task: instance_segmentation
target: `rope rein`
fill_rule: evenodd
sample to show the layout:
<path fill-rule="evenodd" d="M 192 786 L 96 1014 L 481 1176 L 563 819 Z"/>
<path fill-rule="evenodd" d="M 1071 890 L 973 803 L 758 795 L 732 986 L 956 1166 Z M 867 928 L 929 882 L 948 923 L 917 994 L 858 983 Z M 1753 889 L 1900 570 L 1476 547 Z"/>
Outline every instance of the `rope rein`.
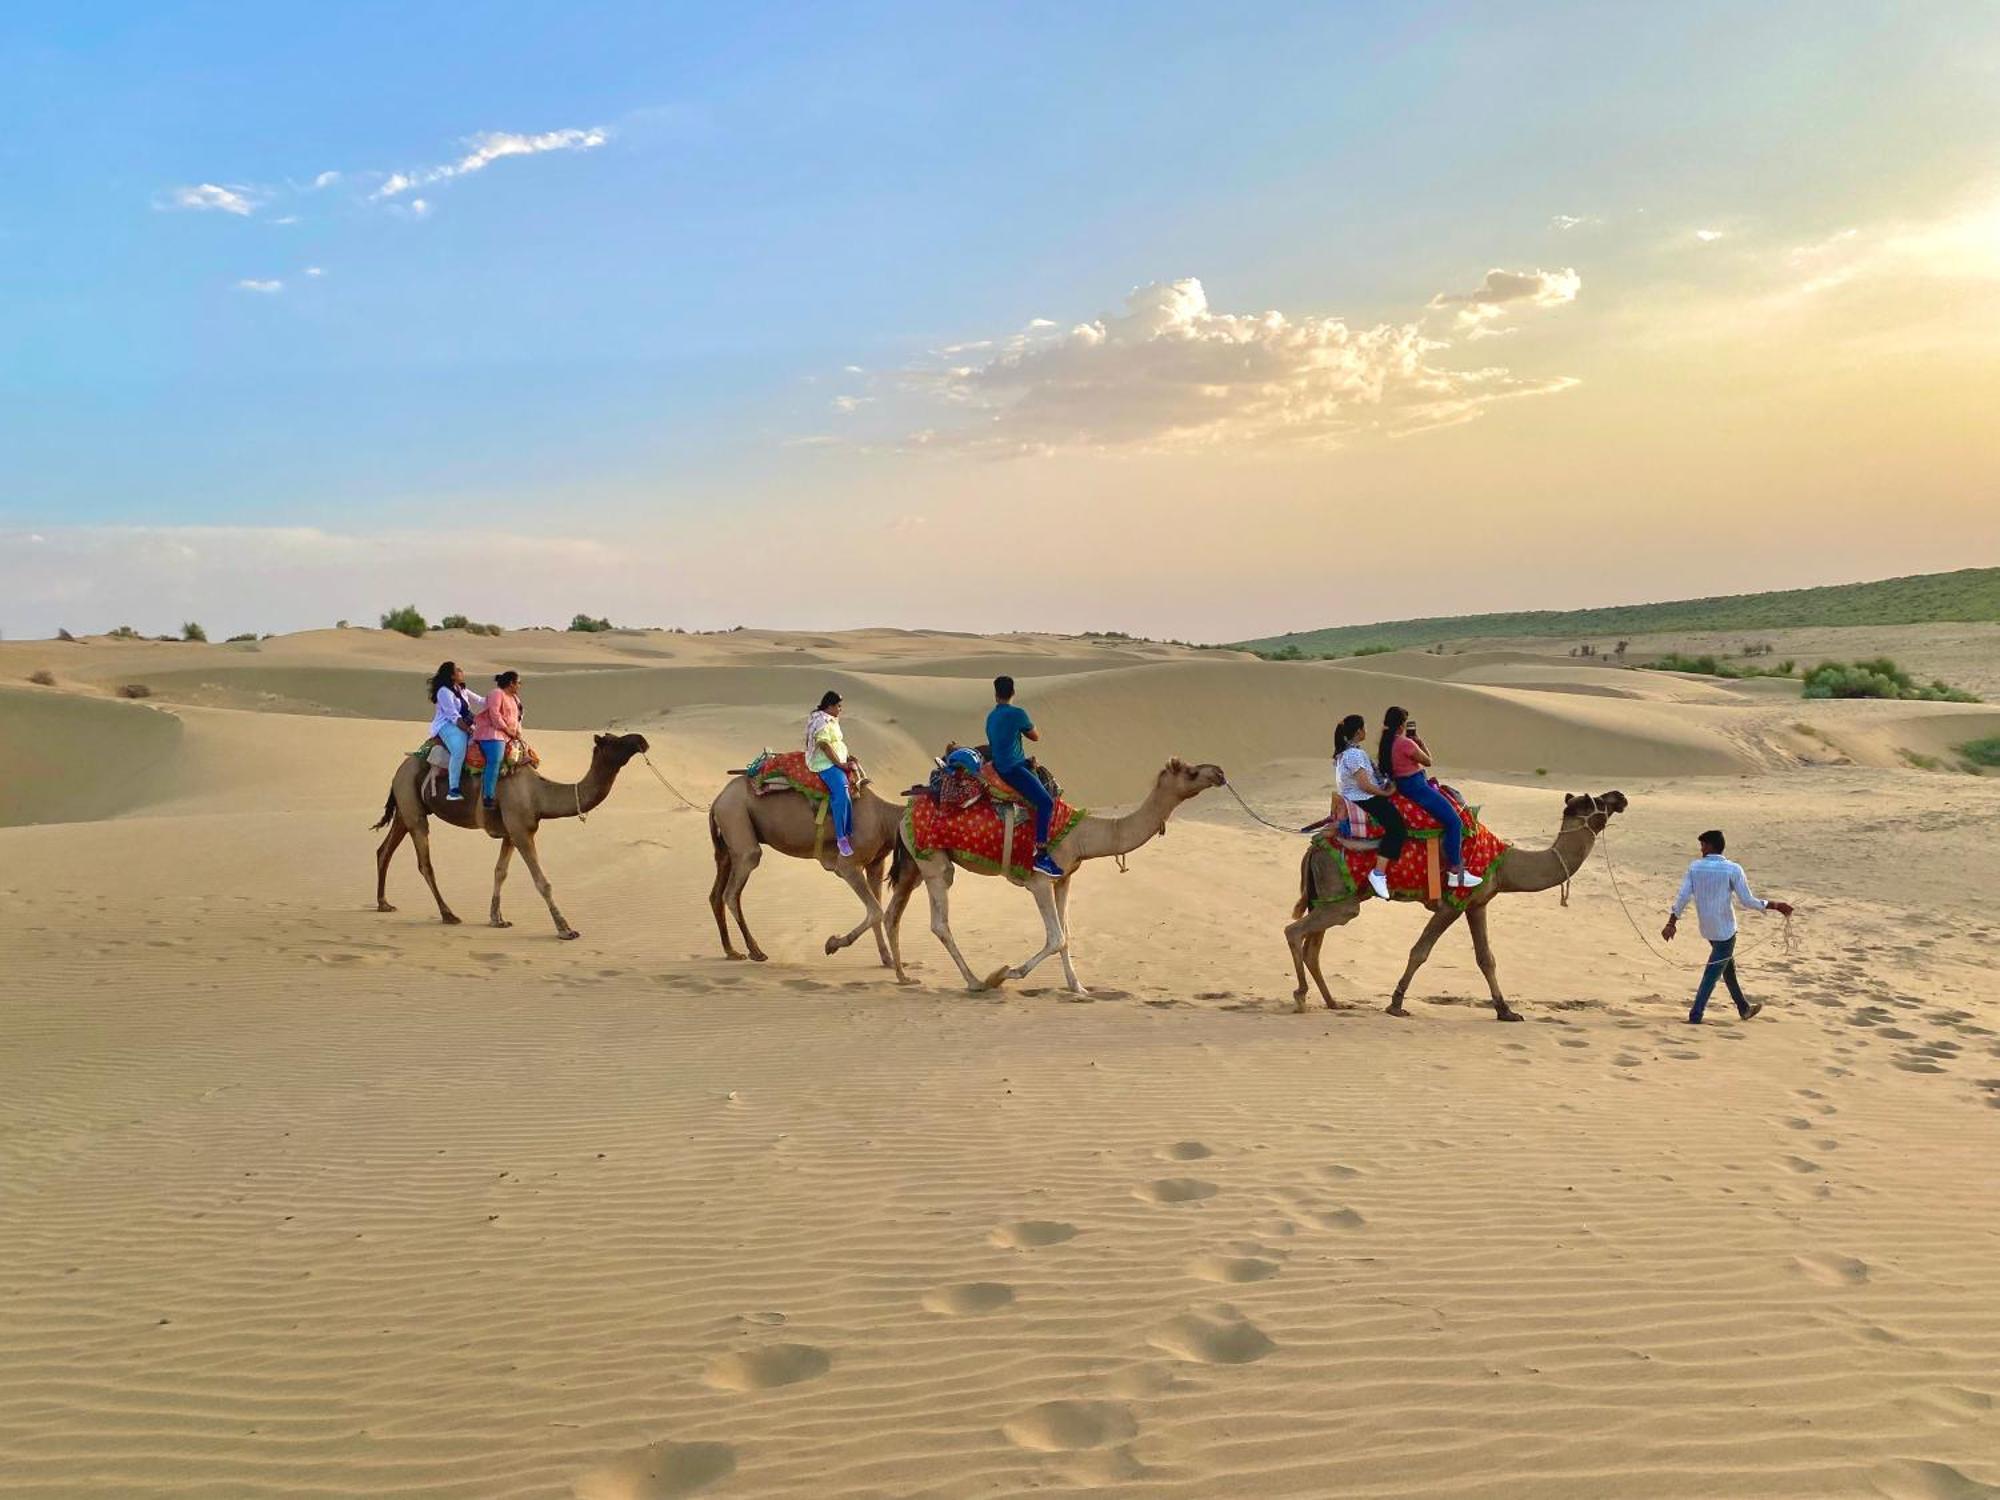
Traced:
<path fill-rule="evenodd" d="M 691 800 L 663 775 L 651 760 L 649 754 L 642 754 L 641 758 L 656 780 L 689 810 L 700 812 L 705 811 L 702 807 Z"/>

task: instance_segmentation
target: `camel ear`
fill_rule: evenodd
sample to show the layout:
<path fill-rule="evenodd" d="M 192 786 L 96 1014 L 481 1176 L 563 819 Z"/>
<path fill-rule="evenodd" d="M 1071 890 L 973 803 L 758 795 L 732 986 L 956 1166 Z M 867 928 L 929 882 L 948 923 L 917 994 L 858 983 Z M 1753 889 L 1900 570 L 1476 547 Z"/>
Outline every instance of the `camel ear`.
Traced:
<path fill-rule="evenodd" d="M 1177 755 L 1169 758 L 1166 768 L 1167 771 L 1177 774 L 1185 773 L 1186 767 L 1185 762 Z"/>
<path fill-rule="evenodd" d="M 599 733 L 594 736 L 594 744 L 601 746 L 607 743 L 610 737 L 605 734 Z"/>

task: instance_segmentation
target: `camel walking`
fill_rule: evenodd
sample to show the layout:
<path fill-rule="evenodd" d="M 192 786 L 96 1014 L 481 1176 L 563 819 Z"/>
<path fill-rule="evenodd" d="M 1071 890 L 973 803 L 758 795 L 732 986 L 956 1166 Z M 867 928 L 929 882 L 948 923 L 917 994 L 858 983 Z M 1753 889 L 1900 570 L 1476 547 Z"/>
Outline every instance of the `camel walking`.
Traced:
<path fill-rule="evenodd" d="M 856 893 L 864 907 L 864 919 L 848 932 L 827 937 L 824 950 L 829 956 L 856 942 L 863 932 L 873 931 L 882 966 L 893 966 L 882 931 L 884 916 L 881 895 L 884 872 L 896 843 L 902 807 L 880 798 L 865 784 L 852 800 L 851 859 L 838 856 L 830 828 L 816 827 L 813 805 L 797 790 L 754 793 L 747 776 L 738 774 L 716 796 L 709 809 L 709 830 L 717 869 L 708 899 L 727 959 L 763 962 L 768 958 L 749 930 L 742 909 L 742 894 L 766 847 L 795 858 L 814 859 L 837 875 Z M 731 941 L 726 915 L 733 913 L 747 952 L 737 953 Z"/>
<path fill-rule="evenodd" d="M 997 969 L 982 982 L 969 967 L 954 939 L 948 917 L 949 890 L 960 861 L 943 850 L 919 857 L 905 836 L 897 839 L 891 873 L 892 893 L 886 920 L 889 949 L 899 982 L 910 983 L 900 956 L 899 931 L 901 916 L 920 879 L 929 897 L 932 930 L 949 953 L 972 992 L 999 987 L 1008 980 L 1026 978 L 1046 957 L 1059 956 L 1068 988 L 1079 996 L 1089 993 L 1079 981 L 1071 957 L 1067 911 L 1070 882 L 1084 860 L 1128 854 L 1165 832 L 1167 823 L 1180 804 L 1226 781 L 1221 767 L 1211 764 L 1190 765 L 1176 757 L 1168 762 L 1139 806 L 1121 818 L 1083 817 L 1051 852 L 1064 873 L 1060 879 L 1034 875 L 1023 881 L 1035 899 L 1046 926 L 1043 948 L 1019 966 Z M 995 873 L 968 864 L 963 867 L 977 874 Z"/>
<path fill-rule="evenodd" d="M 500 841 L 491 897 L 490 925 L 501 929 L 513 925 L 501 917 L 501 891 L 514 852 L 518 848 L 563 940 L 578 937 L 557 906 L 540 862 L 535 841 L 539 824 L 546 819 L 583 816 L 605 801 L 625 764 L 650 748 L 643 735 L 596 734 L 590 768 L 580 783 L 551 782 L 530 766 L 522 766 L 498 780 L 495 810 L 485 810 L 475 796 L 456 803 L 442 801 L 441 782 L 423 758 L 405 755 L 395 775 L 377 827 L 389 830 L 377 851 L 377 910 L 387 913 L 397 909 L 386 900 L 386 879 L 392 857 L 406 835 L 414 843 L 419 869 L 433 894 L 443 923 L 457 925 L 460 921 L 444 900 L 435 878 L 430 854 L 429 819 L 434 816 L 456 827 L 479 830 Z"/>
<path fill-rule="evenodd" d="M 1563 817 L 1553 844 L 1545 851 L 1510 847 L 1500 863 L 1460 906 L 1439 902 L 1409 955 L 1407 965 L 1386 1012 L 1392 1016 L 1408 1016 L 1404 1001 L 1412 980 L 1441 936 L 1463 914 L 1498 1021 L 1522 1021 L 1501 992 L 1488 929 L 1486 906 L 1497 894 L 1546 891 L 1563 885 L 1588 857 L 1610 818 L 1626 809 L 1629 799 L 1616 790 L 1597 795 L 1565 796 Z M 1315 906 L 1321 892 L 1337 889 L 1344 883 L 1335 865 L 1340 853 L 1314 845 L 1302 860 L 1300 896 L 1285 934 L 1298 977 L 1294 996 L 1299 1012 L 1305 1012 L 1309 973 L 1328 1009 L 1336 1008 L 1319 965 L 1320 950 L 1327 930 L 1352 921 L 1372 894 L 1365 882 L 1346 897 Z"/>

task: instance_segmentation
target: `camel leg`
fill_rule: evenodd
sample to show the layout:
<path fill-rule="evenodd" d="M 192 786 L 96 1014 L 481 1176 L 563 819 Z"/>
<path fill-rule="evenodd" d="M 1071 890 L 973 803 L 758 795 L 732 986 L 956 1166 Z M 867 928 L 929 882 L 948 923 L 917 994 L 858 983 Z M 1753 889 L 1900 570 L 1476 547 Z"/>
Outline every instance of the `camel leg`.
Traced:
<path fill-rule="evenodd" d="M 890 961 L 898 983 L 906 985 L 916 983 L 907 973 L 900 953 L 900 924 L 908 903 L 914 893 L 921 876 L 913 863 L 896 884 L 891 893 L 883 924 Z"/>
<path fill-rule="evenodd" d="M 1299 1013 L 1305 1013 L 1309 973 L 1327 1009 L 1337 1008 L 1319 966 L 1319 955 L 1326 931 L 1352 920 L 1359 914 L 1360 904 L 1358 898 L 1329 903 L 1311 910 L 1285 928 L 1285 935 L 1295 966 L 1295 1005 Z"/>
<path fill-rule="evenodd" d="M 853 889 L 864 905 L 865 910 L 862 922 L 845 934 L 830 936 L 825 940 L 825 952 L 831 955 L 854 943 L 863 932 L 872 930 L 877 934 L 878 945 L 882 942 L 880 931 L 883 914 L 876 892 L 864 872 L 856 868 L 850 860 L 835 863 L 834 870 Z"/>
<path fill-rule="evenodd" d="M 1068 988 L 1077 995 L 1085 995 L 1089 993 L 1079 980 L 1072 961 L 1071 942 L 1072 930 L 1068 920 L 1067 912 L 1071 880 L 1075 873 L 1073 869 L 1069 875 L 1055 883 L 1055 896 L 1056 916 L 1064 938 L 1059 954 Z"/>
<path fill-rule="evenodd" d="M 1499 985 L 1497 975 L 1497 961 L 1490 945 L 1486 904 L 1482 903 L 1468 908 L 1466 918 L 1477 961 L 1487 983 L 1496 1014 L 1496 1019 L 1503 1022 L 1520 1021 L 1524 1019 L 1506 1000 Z"/>
<path fill-rule="evenodd" d="M 386 877 L 394 854 L 409 831 L 399 814 L 391 820 L 388 831 L 377 852 L 378 877 L 377 898 L 377 908 L 379 912 L 394 912 L 397 908 L 386 900 Z"/>
<path fill-rule="evenodd" d="M 513 852 L 512 840 L 502 838 L 494 873 L 494 881 L 490 912 L 489 925 L 496 928 L 508 928 L 514 924 L 503 919 L 501 913 L 501 890 L 509 870 Z"/>
<path fill-rule="evenodd" d="M 867 884 L 878 908 L 882 906 L 882 896 L 885 874 L 891 854 L 885 852 L 867 869 Z M 874 935 L 878 951 L 878 957 L 883 967 L 893 967 L 882 923 L 879 919 L 874 925 Z"/>
<path fill-rule="evenodd" d="M 764 962 L 768 958 L 748 928 L 742 909 L 742 896 L 745 886 L 762 858 L 762 845 L 756 845 L 748 850 L 732 850 L 731 871 L 725 894 L 727 906 L 734 916 L 742 936 L 747 955 L 751 961 Z"/>
<path fill-rule="evenodd" d="M 1008 979 L 1026 978 L 1043 960 L 1062 951 L 1066 945 L 1066 938 L 1058 910 L 1058 901 L 1053 882 L 1043 879 L 1032 879 L 1027 883 L 1045 923 L 1045 941 L 1041 950 L 1017 967 L 998 970 L 987 981 L 987 987 L 997 988 Z M 1077 990 L 1071 970 L 1071 988 Z"/>
<path fill-rule="evenodd" d="M 448 925 L 460 925 L 460 919 L 451 911 L 442 895 L 436 880 L 430 854 L 430 843 L 428 833 L 428 816 L 423 816 L 410 828 L 410 836 L 416 851 L 419 868 L 436 901 L 442 921 Z"/>
<path fill-rule="evenodd" d="M 959 949 L 951 932 L 948 916 L 948 898 L 954 870 L 948 861 L 943 861 L 941 871 L 922 867 L 922 878 L 928 895 L 931 915 L 930 926 L 934 934 L 945 947 L 962 975 L 968 990 L 978 992 L 986 988 L 970 968 Z"/>
<path fill-rule="evenodd" d="M 709 896 L 709 904 L 716 923 L 726 959 L 739 960 L 744 956 L 736 951 L 730 937 L 724 900 L 725 892 L 731 878 L 734 860 L 732 850 L 718 837 L 714 837 L 712 824 L 713 849 L 716 871 Z"/>
<path fill-rule="evenodd" d="M 569 940 L 579 937 L 579 932 L 571 927 L 560 911 L 553 897 L 552 888 L 540 865 L 533 835 L 529 833 L 509 841 L 518 842 L 519 851 L 529 871 L 538 892 L 543 898 L 554 921 L 559 938 Z"/>
<path fill-rule="evenodd" d="M 1462 915 L 1459 911 L 1442 903 L 1432 914 L 1430 919 L 1410 953 L 1406 969 L 1393 994 L 1387 1013 L 1396 1016 L 1408 1016 L 1404 1000 L 1412 978 L 1427 959 L 1439 938 Z"/>

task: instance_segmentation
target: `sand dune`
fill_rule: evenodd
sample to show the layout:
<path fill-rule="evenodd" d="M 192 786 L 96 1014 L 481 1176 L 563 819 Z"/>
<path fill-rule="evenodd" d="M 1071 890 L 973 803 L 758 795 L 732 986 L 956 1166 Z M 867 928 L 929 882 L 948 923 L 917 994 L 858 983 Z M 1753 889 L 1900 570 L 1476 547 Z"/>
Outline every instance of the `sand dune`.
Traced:
<path fill-rule="evenodd" d="M 899 632 L 428 639 L 332 630 L 240 647 L 0 644 L 0 1027 L 0 1495 L 909 1498 L 1110 1493 L 1170 1497 L 1966 1497 L 2000 1487 L 2000 1196 L 1992 1192 L 2000 1023 L 1991 980 L 2000 782 L 1910 764 L 2000 727 L 1989 706 L 1808 704 L 1514 651 L 1301 665 L 1134 645 Z M 527 879 L 508 884 L 509 930 L 437 924 L 405 850 L 387 916 L 373 911 L 372 823 L 398 757 L 422 736 L 421 675 L 453 652 L 529 673 L 530 724 L 551 776 L 577 775 L 606 722 L 642 729 L 668 779 L 704 802 L 749 749 L 795 739 L 804 704 L 829 682 L 851 697 L 850 739 L 892 791 L 950 736 L 973 738 L 994 666 L 1012 665 L 1078 798 L 1115 809 L 1173 752 L 1220 762 L 1253 804 L 1282 823 L 1323 810 L 1331 718 L 1409 705 L 1494 827 L 1529 845 L 1553 833 L 1563 791 L 1621 786 L 1633 801 L 1571 893 L 1508 897 L 1493 910 L 1503 981 L 1531 1024 L 1493 1025 L 1465 939 L 1448 932 L 1396 1024 L 1378 1013 L 1423 918 L 1410 908 L 1366 912 L 1327 949 L 1340 1011 L 1293 1015 L 1283 939 L 1300 850 L 1212 791 L 1130 862 L 1078 878 L 1074 941 L 1090 1004 L 1042 982 L 982 997 L 961 993 L 918 908 L 904 932 L 921 984 L 897 989 L 864 943 L 829 960 L 819 943 L 853 919 L 849 892 L 804 862 L 767 858 L 747 902 L 770 964 L 724 962 L 704 899 L 712 868 L 705 824 L 635 763 L 590 821 L 546 825 L 543 859 L 582 942 L 559 944 Z M 1764 1016 L 1684 1027 L 1692 945 L 1658 953 L 1657 925 L 1695 830 L 1722 823 L 1760 886 L 1802 905 L 1790 950 L 1775 919 L 1746 920 L 1743 968 Z M 1040 925 L 1021 891 L 969 875 L 954 886 L 952 920 L 976 969 L 1031 952 Z M 461 911 L 483 912 L 494 853 L 483 838 L 437 830 L 438 877 Z"/>

